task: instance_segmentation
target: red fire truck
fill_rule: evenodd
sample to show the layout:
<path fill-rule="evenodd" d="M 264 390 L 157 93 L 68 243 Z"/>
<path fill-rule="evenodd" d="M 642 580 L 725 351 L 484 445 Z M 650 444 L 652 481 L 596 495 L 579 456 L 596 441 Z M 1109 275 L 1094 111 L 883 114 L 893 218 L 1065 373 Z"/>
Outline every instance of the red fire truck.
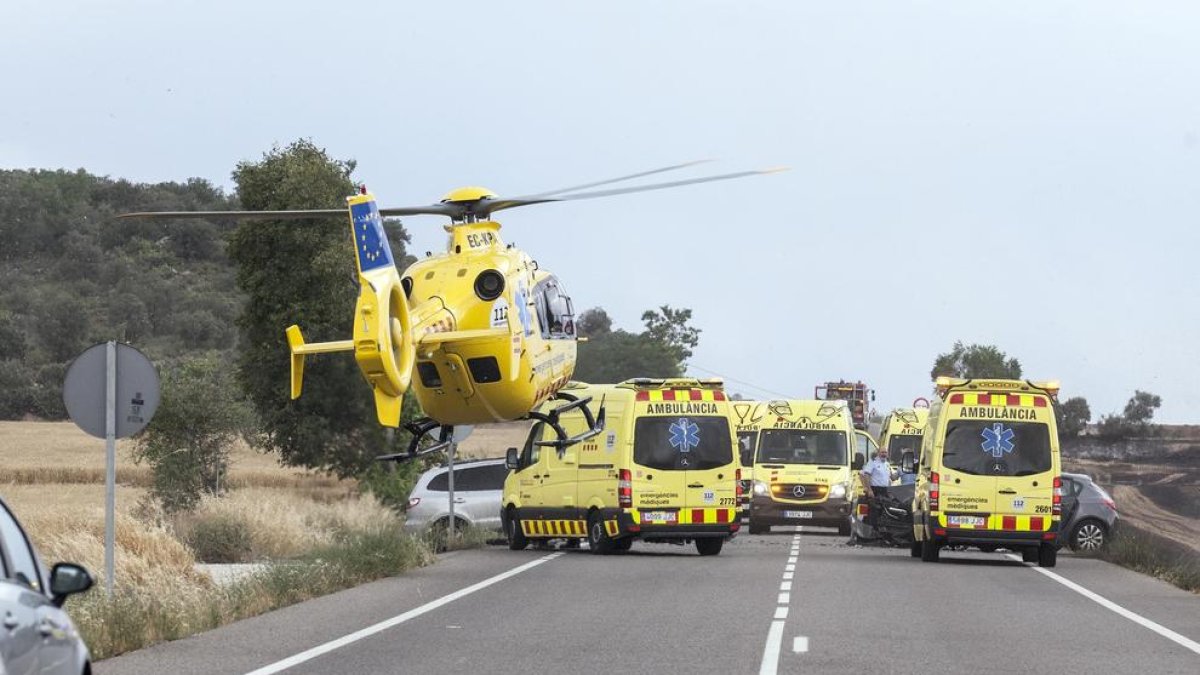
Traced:
<path fill-rule="evenodd" d="M 870 402 L 874 400 L 874 391 L 861 381 L 854 382 L 842 381 L 831 381 L 815 387 L 814 398 L 821 400 L 844 400 L 848 402 L 854 424 L 857 429 L 866 429 L 869 412 Z"/>

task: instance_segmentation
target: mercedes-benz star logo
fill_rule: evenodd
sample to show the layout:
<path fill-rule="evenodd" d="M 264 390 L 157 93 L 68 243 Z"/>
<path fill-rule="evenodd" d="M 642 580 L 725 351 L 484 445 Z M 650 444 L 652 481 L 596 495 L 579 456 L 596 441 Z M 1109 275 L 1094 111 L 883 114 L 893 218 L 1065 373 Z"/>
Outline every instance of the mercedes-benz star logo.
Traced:
<path fill-rule="evenodd" d="M 795 485 L 792 490 L 793 496 L 800 498 L 804 497 L 806 493 L 806 488 L 802 485 Z"/>

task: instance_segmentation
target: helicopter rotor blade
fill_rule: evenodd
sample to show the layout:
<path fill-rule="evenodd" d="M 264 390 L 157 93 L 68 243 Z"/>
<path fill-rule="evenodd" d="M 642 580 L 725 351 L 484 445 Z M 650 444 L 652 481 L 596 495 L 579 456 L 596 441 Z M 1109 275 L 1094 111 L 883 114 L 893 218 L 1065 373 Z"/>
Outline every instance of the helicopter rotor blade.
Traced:
<path fill-rule="evenodd" d="M 645 185 L 560 195 L 552 197 L 545 197 L 538 195 L 508 199 L 487 200 L 479 203 L 475 210 L 480 215 L 486 216 L 496 211 L 542 203 L 597 198 L 632 193 L 665 189 L 690 185 L 758 175 L 764 175 L 786 171 L 787 166 L 763 170 L 754 170 Z"/>
<path fill-rule="evenodd" d="M 635 179 L 666 172 L 687 168 L 714 161 L 710 159 L 702 159 L 659 168 L 614 178 L 539 193 L 530 197 L 547 197 L 586 189 Z"/>
<path fill-rule="evenodd" d="M 244 220 L 286 219 L 290 220 L 303 219 L 323 219 L 333 217 L 345 216 L 347 212 L 345 208 L 334 209 L 294 210 L 266 211 L 207 211 L 145 212 L 123 213 L 115 217 L 119 219 L 150 218 L 185 218 L 189 219 L 208 218 L 229 218 Z"/>

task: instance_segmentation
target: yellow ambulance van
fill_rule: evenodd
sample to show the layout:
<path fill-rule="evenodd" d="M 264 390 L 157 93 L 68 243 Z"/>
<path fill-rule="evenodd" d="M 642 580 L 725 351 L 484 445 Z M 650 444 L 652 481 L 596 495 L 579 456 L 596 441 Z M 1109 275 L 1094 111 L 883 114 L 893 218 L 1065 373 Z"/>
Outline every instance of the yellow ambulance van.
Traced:
<path fill-rule="evenodd" d="M 1056 563 L 1056 541 L 1060 526 L 1062 488 L 1059 445 L 1054 408 L 1059 383 L 1010 380 L 967 380 L 942 377 L 937 379 L 938 396 L 931 407 L 922 440 L 913 510 L 913 556 L 928 562 L 937 562 L 941 547 L 952 544 L 976 546 L 986 551 L 1001 547 L 1021 551 L 1025 561 L 1052 568 Z"/>
<path fill-rule="evenodd" d="M 720 380 L 672 379 L 633 379 L 614 385 L 595 385 L 572 382 L 562 391 L 577 398 L 591 397 L 591 406 L 603 405 L 605 429 L 598 436 L 572 446 L 556 447 L 557 434 L 545 421 L 533 425 L 523 449 L 509 448 L 506 462 L 511 471 L 504 485 L 501 517 L 510 548 L 520 551 L 532 541 L 562 538 L 587 541 L 594 554 L 628 550 L 633 541 L 680 543 L 693 541 L 700 555 L 715 555 L 739 529 L 739 462 L 724 389 Z M 569 436 L 584 433 L 589 425 L 579 409 L 565 412 L 558 421 Z M 539 411 L 548 414 L 556 405 L 549 402 Z"/>
<path fill-rule="evenodd" d="M 851 453 L 857 442 L 849 408 L 845 401 L 791 400 L 776 400 L 767 402 L 765 415 L 761 423 L 755 455 L 749 527 L 751 533 L 765 533 L 774 525 L 804 525 L 836 527 L 841 534 L 848 535 L 851 479 Z"/>

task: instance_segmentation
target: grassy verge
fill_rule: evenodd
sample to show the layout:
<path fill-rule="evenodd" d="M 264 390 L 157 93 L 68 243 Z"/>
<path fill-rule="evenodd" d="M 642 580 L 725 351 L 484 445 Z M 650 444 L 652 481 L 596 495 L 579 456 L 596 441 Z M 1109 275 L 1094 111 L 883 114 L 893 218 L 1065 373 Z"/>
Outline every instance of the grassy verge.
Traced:
<path fill-rule="evenodd" d="M 422 539 L 402 535 L 397 525 L 347 534 L 334 544 L 311 552 L 297 560 L 275 565 L 224 587 L 192 588 L 183 585 L 180 592 L 156 593 L 129 588 L 123 589 L 107 599 L 99 590 L 69 602 L 68 607 L 96 660 L 164 641 L 177 639 L 282 607 L 429 564 L 434 558 L 432 551 Z"/>
<path fill-rule="evenodd" d="M 1123 522 L 1118 534 L 1100 554 L 1101 559 L 1163 580 L 1185 590 L 1195 593 L 1200 591 L 1200 559 L 1193 551 Z"/>

